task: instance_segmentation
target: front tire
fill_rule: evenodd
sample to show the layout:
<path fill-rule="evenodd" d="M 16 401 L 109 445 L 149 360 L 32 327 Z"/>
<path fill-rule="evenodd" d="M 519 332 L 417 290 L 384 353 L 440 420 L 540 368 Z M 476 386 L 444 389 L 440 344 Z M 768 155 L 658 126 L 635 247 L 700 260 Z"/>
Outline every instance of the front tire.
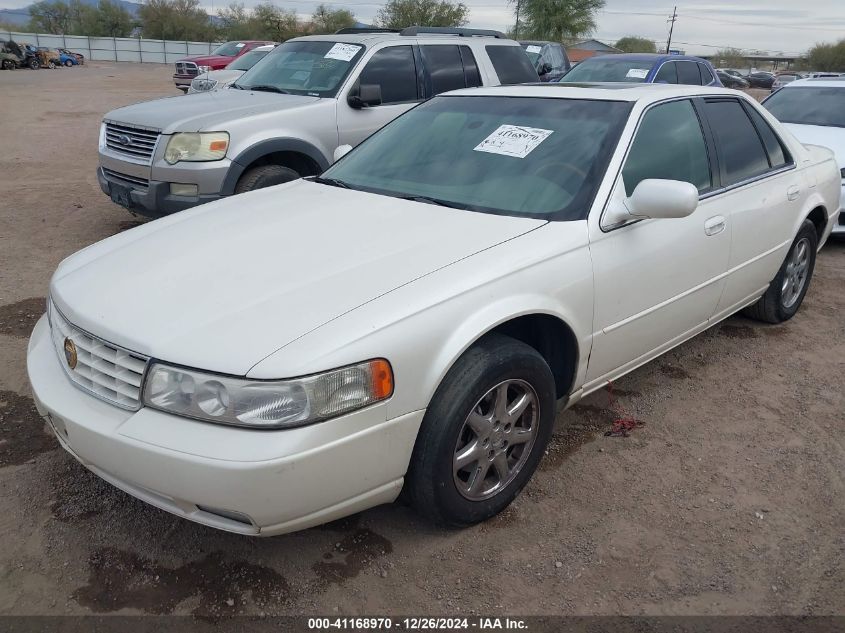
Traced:
<path fill-rule="evenodd" d="M 73 64 L 74 63 L 69 60 L 66 60 L 64 63 L 65 66 L 68 67 L 72 66 Z"/>
<path fill-rule="evenodd" d="M 541 355 L 531 347 L 510 337 L 494 334 L 484 338 L 464 353 L 446 375 L 431 401 L 420 428 L 406 481 L 407 490 L 411 503 L 419 513 L 440 524 L 457 527 L 467 526 L 491 518 L 508 506 L 530 479 L 544 452 L 552 432 L 555 416 L 555 382 L 550 368 Z"/>
<path fill-rule="evenodd" d="M 805 219 L 777 275 L 766 292 L 757 302 L 743 311 L 745 315 L 753 319 L 771 323 L 780 323 L 791 319 L 797 312 L 807 292 L 814 269 L 818 240 L 814 223 Z"/>
<path fill-rule="evenodd" d="M 237 184 L 235 190 L 235 194 L 247 192 L 292 181 L 302 177 L 299 173 L 292 169 L 278 165 L 262 165 L 251 169 L 242 175 Z"/>

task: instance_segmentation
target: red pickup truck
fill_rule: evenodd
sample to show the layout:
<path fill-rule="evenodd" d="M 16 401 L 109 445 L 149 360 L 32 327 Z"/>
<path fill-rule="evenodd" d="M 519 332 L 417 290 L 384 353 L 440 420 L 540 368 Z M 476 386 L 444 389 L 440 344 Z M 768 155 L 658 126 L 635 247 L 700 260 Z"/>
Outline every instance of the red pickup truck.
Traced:
<path fill-rule="evenodd" d="M 173 77 L 176 87 L 186 93 L 192 81 L 198 75 L 213 70 L 218 70 L 224 68 L 236 58 L 256 47 L 275 43 L 270 41 L 232 41 L 219 45 L 210 55 L 189 57 L 176 61 L 176 71 Z"/>

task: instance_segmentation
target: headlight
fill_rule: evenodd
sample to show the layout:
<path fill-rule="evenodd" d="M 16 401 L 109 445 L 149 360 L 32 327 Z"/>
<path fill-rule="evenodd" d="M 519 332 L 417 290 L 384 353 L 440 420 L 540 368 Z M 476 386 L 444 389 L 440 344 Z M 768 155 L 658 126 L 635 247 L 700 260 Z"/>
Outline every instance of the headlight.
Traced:
<path fill-rule="evenodd" d="M 191 88 L 196 91 L 200 92 L 213 90 L 216 86 L 218 82 L 212 79 L 194 79 L 191 84 Z"/>
<path fill-rule="evenodd" d="M 202 162 L 219 160 L 225 157 L 230 135 L 226 132 L 209 132 L 207 133 L 177 133 L 170 137 L 164 156 L 167 163 L 174 164 L 180 161 Z"/>
<path fill-rule="evenodd" d="M 198 73 L 200 73 L 200 74 L 209 72 L 211 69 L 211 67 L 207 65 L 201 65 L 199 66 L 198 67 Z"/>
<path fill-rule="evenodd" d="M 102 149 L 106 147 L 106 126 L 105 122 L 101 122 L 99 134 L 99 148 Z"/>
<path fill-rule="evenodd" d="M 272 429 L 296 427 L 336 417 L 388 398 L 393 394 L 393 375 L 388 361 L 380 358 L 355 365 L 296 379 L 277 381 L 260 381 L 236 378 L 180 368 L 155 363 L 150 369 L 145 382 L 143 400 L 145 405 L 174 414 L 222 424 L 258 428 Z"/>

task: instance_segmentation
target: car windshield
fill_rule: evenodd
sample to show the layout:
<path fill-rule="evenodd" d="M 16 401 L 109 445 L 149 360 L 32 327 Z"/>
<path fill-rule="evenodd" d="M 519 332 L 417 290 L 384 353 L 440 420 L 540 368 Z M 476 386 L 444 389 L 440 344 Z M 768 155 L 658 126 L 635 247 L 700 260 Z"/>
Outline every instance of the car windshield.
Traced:
<path fill-rule="evenodd" d="M 211 55 L 227 56 L 231 57 L 237 55 L 246 44 L 239 42 L 228 42 L 221 45 L 212 51 Z"/>
<path fill-rule="evenodd" d="M 245 71 L 251 68 L 261 59 L 267 55 L 270 51 L 259 51 L 255 50 L 247 53 L 238 58 L 225 67 L 228 69 L 233 70 L 240 70 Z"/>
<path fill-rule="evenodd" d="M 540 60 L 543 50 L 543 46 L 537 44 L 523 43 L 522 46 L 525 50 L 528 57 L 534 67 L 537 68 L 539 67 Z"/>
<path fill-rule="evenodd" d="M 379 131 L 322 175 L 328 184 L 473 211 L 556 220 L 584 219 L 630 110 L 630 103 L 579 99 L 471 96 L 445 96 L 434 98 L 403 115 Z"/>
<path fill-rule="evenodd" d="M 652 60 L 641 61 L 622 59 L 613 59 L 613 54 L 585 60 L 574 67 L 559 81 L 566 83 L 618 82 L 644 82 L 654 64 Z"/>
<path fill-rule="evenodd" d="M 237 81 L 236 88 L 253 88 L 294 94 L 327 97 L 333 97 L 345 78 L 361 57 L 364 50 L 364 45 L 327 41 L 289 41 L 279 46 L 264 60 L 249 70 Z"/>
<path fill-rule="evenodd" d="M 845 88 L 839 87 L 802 87 L 797 86 L 777 91 L 762 104 L 781 122 L 798 124 L 824 126 L 845 127 Z"/>

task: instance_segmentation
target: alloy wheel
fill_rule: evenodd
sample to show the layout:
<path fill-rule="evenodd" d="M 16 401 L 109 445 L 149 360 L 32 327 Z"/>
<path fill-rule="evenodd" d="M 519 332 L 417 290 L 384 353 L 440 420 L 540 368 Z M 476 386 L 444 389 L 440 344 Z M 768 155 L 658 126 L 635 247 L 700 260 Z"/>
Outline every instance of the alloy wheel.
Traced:
<path fill-rule="evenodd" d="M 782 281 L 781 298 L 784 308 L 791 308 L 798 300 L 807 282 L 811 248 L 809 240 L 805 237 L 795 243 L 789 256 Z"/>

